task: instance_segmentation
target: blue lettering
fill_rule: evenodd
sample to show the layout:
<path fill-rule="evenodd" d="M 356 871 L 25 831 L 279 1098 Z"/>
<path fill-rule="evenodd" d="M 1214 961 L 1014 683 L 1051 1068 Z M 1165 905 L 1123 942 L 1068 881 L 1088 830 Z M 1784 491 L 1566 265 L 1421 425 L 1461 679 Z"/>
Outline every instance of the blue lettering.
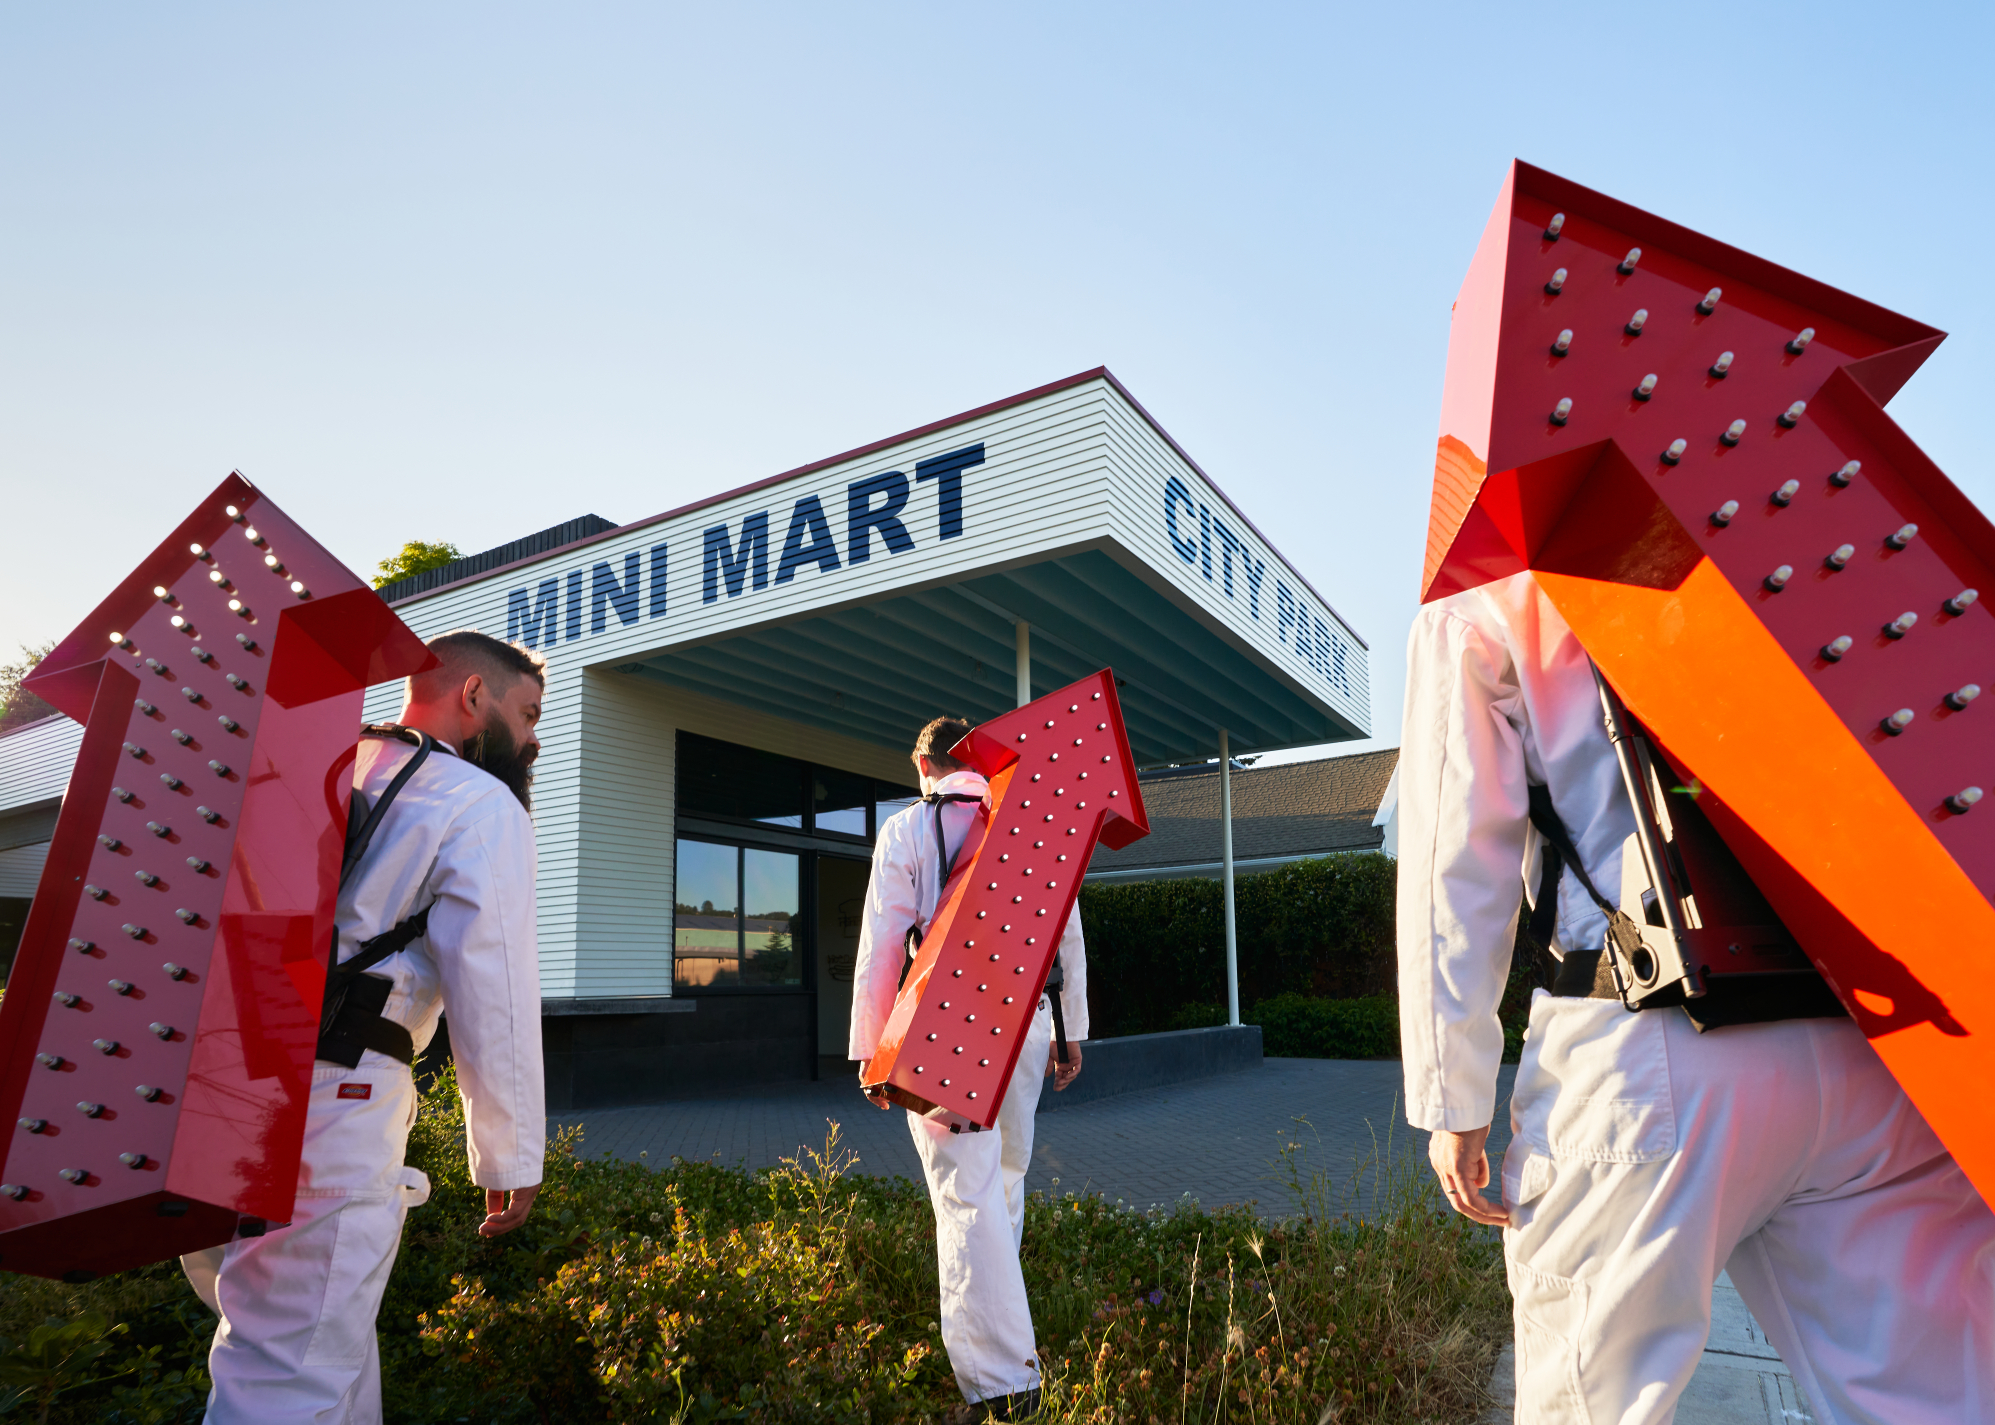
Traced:
<path fill-rule="evenodd" d="M 1333 632 L 1331 639 L 1331 678 L 1347 694 L 1351 691 L 1347 666 L 1347 653 L 1344 641 Z"/>
<path fill-rule="evenodd" d="M 797 500 L 785 537 L 775 581 L 779 585 L 792 581 L 798 567 L 813 563 L 823 572 L 834 572 L 841 567 L 833 537 L 820 499 L 813 495 Z"/>
<path fill-rule="evenodd" d="M 715 526 L 704 531 L 703 562 L 703 604 L 711 604 L 718 599 L 718 575 L 724 575 L 729 598 L 740 596 L 752 559 L 753 587 L 758 592 L 768 586 L 768 514 L 764 511 L 744 517 L 739 545 L 731 545 L 726 523 Z"/>
<path fill-rule="evenodd" d="M 1221 542 L 1221 549 L 1224 591 L 1229 598 L 1233 597 L 1233 578 L 1232 559 L 1235 553 L 1245 554 L 1241 543 L 1226 526 L 1215 517 L 1212 522 Z"/>
<path fill-rule="evenodd" d="M 508 591 L 507 641 L 523 641 L 529 648 L 538 649 L 543 640 L 553 644 L 557 638 L 557 612 L 559 605 L 559 581 L 553 577 L 540 582 L 534 593 L 535 597 L 530 607 L 528 590 L 523 588 Z"/>
<path fill-rule="evenodd" d="M 1201 504 L 1198 509 L 1200 520 L 1200 546 L 1201 568 L 1203 576 L 1209 583 L 1212 579 L 1211 518 L 1208 508 Z"/>
<path fill-rule="evenodd" d="M 970 447 L 916 463 L 916 483 L 934 479 L 939 480 L 939 539 L 959 537 L 963 530 L 961 484 L 961 471 L 985 463 L 985 448 L 981 442 Z"/>
<path fill-rule="evenodd" d="M 566 576 L 567 594 L 565 613 L 565 641 L 575 641 L 581 637 L 581 618 L 583 573 L 577 569 Z"/>
<path fill-rule="evenodd" d="M 1165 488 L 1164 510 L 1168 536 L 1177 555 L 1184 562 L 1191 565 L 1197 558 L 1197 548 L 1192 541 L 1181 536 L 1176 519 L 1176 504 L 1182 502 L 1188 513 L 1195 511 L 1196 507 L 1187 488 L 1180 478 L 1174 475 L 1167 480 Z"/>
<path fill-rule="evenodd" d="M 1252 555 L 1243 551 L 1242 562 L 1249 586 L 1250 610 L 1252 617 L 1258 620 L 1258 597 L 1265 574 L 1265 562 L 1254 559 Z"/>
<path fill-rule="evenodd" d="M 889 471 L 848 485 L 848 563 L 857 564 L 870 560 L 870 531 L 877 529 L 888 551 L 895 554 L 912 550 L 914 543 L 898 515 L 907 503 L 911 489 L 903 472 Z M 871 498 L 877 494 L 885 494 L 886 502 L 877 509 L 871 508 Z"/>
<path fill-rule="evenodd" d="M 649 617 L 656 618 L 664 615 L 667 608 L 667 543 L 661 543 L 652 547 L 650 551 L 650 582 Z"/>
<path fill-rule="evenodd" d="M 608 606 L 614 605 L 620 624 L 629 625 L 639 617 L 640 575 L 640 554 L 633 551 L 624 556 L 624 578 L 620 584 L 608 561 L 595 563 L 591 572 L 590 632 L 599 633 L 605 631 Z"/>
<path fill-rule="evenodd" d="M 1289 639 L 1289 629 L 1296 620 L 1294 601 L 1292 594 L 1281 581 L 1276 580 L 1276 588 L 1278 641 L 1286 644 Z"/>

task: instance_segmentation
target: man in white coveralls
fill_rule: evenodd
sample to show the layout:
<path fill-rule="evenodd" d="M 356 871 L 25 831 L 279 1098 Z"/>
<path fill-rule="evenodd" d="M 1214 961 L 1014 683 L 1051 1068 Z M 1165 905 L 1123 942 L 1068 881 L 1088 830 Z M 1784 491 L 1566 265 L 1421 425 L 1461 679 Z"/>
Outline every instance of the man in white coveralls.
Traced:
<path fill-rule="evenodd" d="M 993 1131 L 954 1134 L 910 1111 L 907 1115 L 936 1216 L 942 1335 L 956 1379 L 965 1399 L 1006 1420 L 1036 1411 L 1040 1379 L 1033 1328 L 1019 1257 L 1034 1121 L 1043 1078 L 1051 1074 L 1062 1091 L 1081 1070 L 1080 1040 L 1087 1036 L 1086 965 L 1078 905 L 1060 938 L 1061 1005 L 1069 1062 L 1057 1063 L 1050 995 L 1043 995 L 1024 1040 Z M 921 730 L 913 754 L 924 798 L 888 819 L 878 831 L 855 971 L 849 1057 L 864 1062 L 872 1059 L 891 1013 L 907 959 L 907 931 L 926 930 L 937 910 L 942 887 L 958 855 L 973 856 L 981 838 L 986 779 L 947 754 L 972 728 L 957 718 L 936 718 Z"/>
<path fill-rule="evenodd" d="M 1619 905 L 1623 846 L 1635 827 L 1587 654 L 1528 571 L 1424 605 L 1411 632 L 1399 795 L 1398 935 L 1404 1068 L 1410 1122 L 1432 1132 L 1429 1156 L 1453 1207 L 1476 1221 L 1502 1225 L 1515 1312 L 1518 1421 L 1668 1422 L 1705 1346 L 1715 1277 L 1728 1272 L 1823 1425 L 1915 1425 L 1995 1420 L 1995 1218 L 1848 1018 L 1796 1018 L 1696 1031 L 1681 1007 L 1630 1012 L 1597 981 L 1563 995 L 1537 991 L 1510 1109 L 1514 1137 L 1503 1161 L 1501 1205 L 1481 1197 L 1502 1038 L 1496 1012 L 1509 967 L 1523 884 L 1537 885 L 1536 857 L 1555 854 L 1528 822 L 1528 787 L 1543 784 L 1601 898 Z M 1581 967 L 1603 944 L 1608 919 L 1573 876 L 1561 878 L 1554 951 Z"/>
<path fill-rule="evenodd" d="M 544 680 L 540 661 L 526 650 L 474 632 L 455 632 L 429 643 L 441 666 L 410 678 L 399 723 L 409 740 L 372 728 L 359 744 L 354 783 L 373 806 L 418 752 L 416 731 L 437 744 L 393 797 L 337 905 L 337 961 L 353 960 L 369 941 L 426 912 L 423 930 L 366 972 L 392 982 L 376 1015 L 340 1022 L 361 1039 L 346 1053 L 355 1067 L 328 1061 L 324 1038 L 312 1079 L 293 1222 L 183 1260 L 197 1289 L 222 1318 L 211 1351 L 210 1425 L 328 1425 L 381 1420 L 376 1318 L 407 1210 L 428 1200 L 428 1178 L 402 1162 L 417 1103 L 410 1067 L 445 1013 L 465 1111 L 470 1177 L 487 1191 L 488 1214 L 479 1234 L 496 1238 L 525 1222 L 542 1176 L 545 1122 L 535 911 L 536 854 L 528 794 Z"/>

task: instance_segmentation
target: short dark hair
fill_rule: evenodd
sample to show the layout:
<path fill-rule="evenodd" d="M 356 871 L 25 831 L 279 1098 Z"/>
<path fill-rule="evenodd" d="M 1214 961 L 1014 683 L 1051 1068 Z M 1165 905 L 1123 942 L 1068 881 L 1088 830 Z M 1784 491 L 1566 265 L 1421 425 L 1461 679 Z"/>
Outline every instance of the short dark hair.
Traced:
<path fill-rule="evenodd" d="M 428 641 L 427 648 L 440 659 L 439 666 L 411 677 L 412 689 L 420 700 L 430 701 L 447 696 L 472 675 L 479 675 L 492 685 L 497 696 L 505 696 L 520 677 L 530 677 L 545 688 L 545 659 L 517 642 L 510 643 L 474 630 L 455 630 Z"/>
<path fill-rule="evenodd" d="M 933 719 L 920 730 L 915 743 L 914 756 L 925 757 L 939 770 L 947 772 L 960 769 L 968 765 L 950 755 L 950 750 L 972 731 L 971 725 L 959 717 L 941 716 Z"/>

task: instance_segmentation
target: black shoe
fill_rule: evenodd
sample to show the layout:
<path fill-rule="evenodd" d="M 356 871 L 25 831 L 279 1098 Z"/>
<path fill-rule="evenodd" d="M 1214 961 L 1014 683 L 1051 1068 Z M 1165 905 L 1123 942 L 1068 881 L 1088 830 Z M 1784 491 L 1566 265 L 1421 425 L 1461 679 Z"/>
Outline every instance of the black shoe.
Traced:
<path fill-rule="evenodd" d="M 1035 1388 L 980 1402 L 989 1409 L 989 1419 L 1000 1421 L 1015 1421 L 1028 1419 L 1038 1414 L 1041 1408 L 1041 1391 Z"/>

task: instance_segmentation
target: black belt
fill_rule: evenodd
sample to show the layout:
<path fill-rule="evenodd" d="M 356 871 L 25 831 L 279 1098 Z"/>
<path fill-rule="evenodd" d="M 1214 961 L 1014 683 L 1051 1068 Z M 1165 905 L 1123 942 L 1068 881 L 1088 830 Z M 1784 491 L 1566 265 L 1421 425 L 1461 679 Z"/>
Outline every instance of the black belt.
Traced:
<path fill-rule="evenodd" d="M 1559 964 L 1549 991 L 1553 995 L 1564 997 L 1619 1000 L 1621 996 L 1614 982 L 1610 966 L 1603 950 L 1567 952 Z"/>
<path fill-rule="evenodd" d="M 1819 974 L 1715 976 L 1711 993 L 1680 1005 L 1699 1032 L 1727 1026 L 1810 1018 L 1844 1018 L 1849 1013 Z M 1560 963 L 1549 992 L 1560 997 L 1621 1000 L 1604 950 L 1569 951 Z"/>

